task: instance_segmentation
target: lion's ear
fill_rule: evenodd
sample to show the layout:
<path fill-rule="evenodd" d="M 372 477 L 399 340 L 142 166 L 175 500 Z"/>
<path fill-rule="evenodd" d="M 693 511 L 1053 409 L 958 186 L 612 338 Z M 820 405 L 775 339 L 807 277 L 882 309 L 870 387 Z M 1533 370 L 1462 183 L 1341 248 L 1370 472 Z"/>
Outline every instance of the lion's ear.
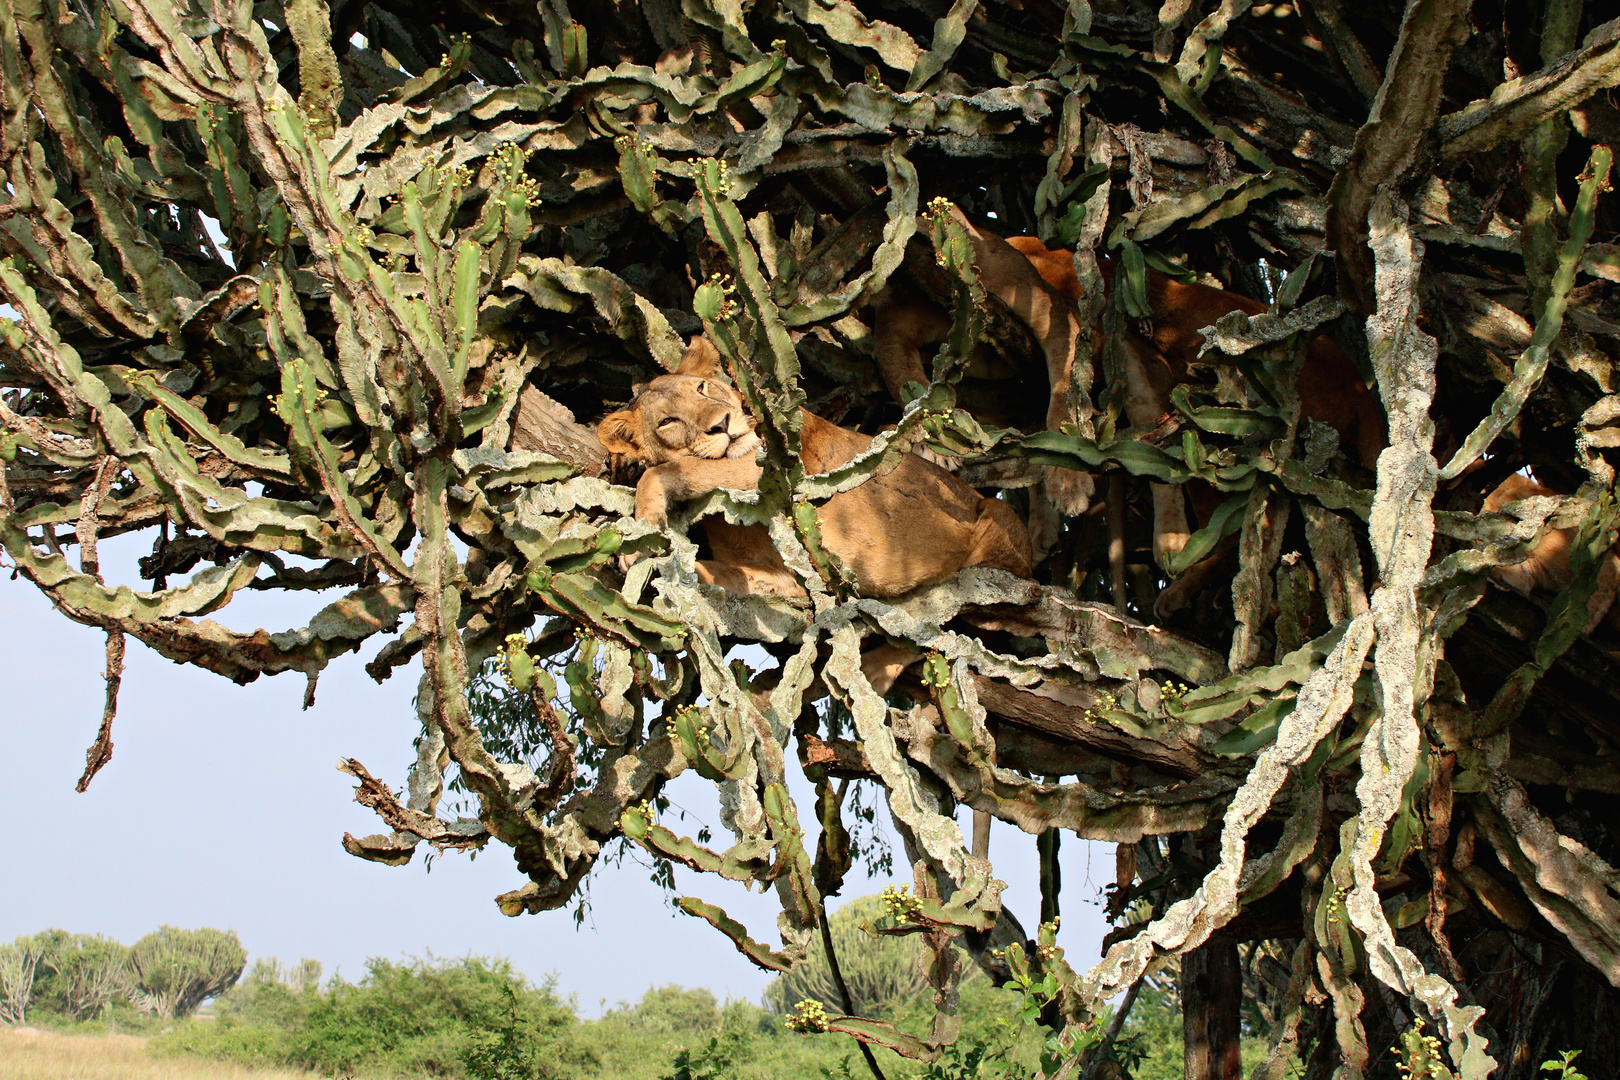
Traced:
<path fill-rule="evenodd" d="M 640 445 L 638 441 L 639 427 L 637 414 L 630 410 L 620 410 L 605 417 L 599 425 L 597 434 L 604 447 L 612 453 L 634 458 L 640 456 Z"/>
<path fill-rule="evenodd" d="M 715 375 L 721 371 L 721 358 L 719 352 L 711 341 L 702 335 L 694 335 L 691 340 L 679 366 L 676 370 L 676 374 L 704 377 Z"/>

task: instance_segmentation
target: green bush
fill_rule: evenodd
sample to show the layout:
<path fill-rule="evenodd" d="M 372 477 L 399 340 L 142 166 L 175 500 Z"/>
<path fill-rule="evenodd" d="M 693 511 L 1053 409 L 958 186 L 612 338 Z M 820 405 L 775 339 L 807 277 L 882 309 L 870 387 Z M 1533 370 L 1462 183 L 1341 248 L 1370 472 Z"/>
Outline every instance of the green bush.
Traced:
<path fill-rule="evenodd" d="M 241 983 L 219 998 L 214 1022 L 186 1021 L 151 1041 L 154 1051 L 204 1056 L 253 1066 L 309 1068 L 330 1076 L 402 1076 L 473 1080 L 765 1080 L 867 1075 L 853 1040 L 842 1034 L 789 1034 L 776 1014 L 744 1001 L 718 1002 L 709 990 L 669 986 L 650 989 L 637 1003 L 610 1010 L 599 1020 L 581 1024 L 549 983 L 532 986 L 505 961 L 470 957 L 457 960 L 370 961 L 359 983 L 336 979 L 323 991 L 315 964 L 285 970 L 273 961 L 259 961 Z M 1032 1075 L 1045 1029 L 1008 1022 L 1019 1014 L 1019 996 L 979 977 L 964 981 L 960 1002 L 962 1033 L 958 1046 L 932 1068 L 901 1060 L 885 1049 L 877 1054 L 890 1080 L 1003 1080 Z M 1144 1071 L 1131 1071 L 1140 1080 L 1180 1067 L 1180 1024 L 1172 996 L 1145 992 L 1122 1043 L 1151 1054 Z M 910 1032 L 925 1033 L 933 1015 L 928 993 L 883 1003 L 889 1018 Z"/>
<path fill-rule="evenodd" d="M 41 951 L 34 938 L 22 935 L 9 945 L 0 945 L 0 1024 L 21 1024 L 25 1022 L 31 1002 Z"/>
<path fill-rule="evenodd" d="M 284 969 L 274 957 L 258 959 L 242 981 L 219 998 L 215 1011 L 221 1020 L 244 1025 L 255 1025 L 272 1029 L 293 1030 L 302 1028 L 311 1004 L 318 999 L 321 966 L 318 961 L 304 959 L 297 968 Z"/>
<path fill-rule="evenodd" d="M 590 1061 L 571 1038 L 577 1022 L 571 1009 L 557 998 L 550 983 L 536 988 L 514 971 L 508 961 L 469 957 L 456 961 L 413 960 L 400 964 L 377 958 L 368 962 L 366 977 L 355 985 L 336 979 L 326 992 L 313 1001 L 299 1033 L 305 1045 L 288 1063 L 338 1073 L 378 1067 L 398 1072 L 450 1076 L 470 1075 L 465 1066 L 486 1033 L 511 1033 L 521 1050 L 546 1066 L 530 1080 L 550 1080 L 578 1075 Z"/>
<path fill-rule="evenodd" d="M 290 1064 L 298 1053 L 300 1042 L 296 1031 L 245 1023 L 226 1016 L 211 1022 L 190 1019 L 175 1024 L 152 1038 L 148 1044 L 149 1051 L 160 1056 L 194 1056 L 258 1068 L 278 1068 Z"/>
<path fill-rule="evenodd" d="M 257 960 L 245 978 L 217 999 L 214 1022 L 183 1024 L 161 1035 L 155 1048 L 165 1053 L 189 1054 L 260 1067 L 280 1067 L 300 1059 L 306 1041 L 304 1032 L 310 1008 L 319 998 L 320 963 L 305 959 L 295 968 L 285 969 L 272 957 Z"/>
<path fill-rule="evenodd" d="M 1134 1080 L 1181 1080 L 1184 1068 L 1183 1025 L 1179 1001 L 1173 989 L 1144 986 L 1126 1022 L 1124 1034 L 1139 1036 L 1144 1049 L 1144 1056 L 1133 1071 Z"/>
<path fill-rule="evenodd" d="M 310 961 L 286 971 L 273 961 L 260 961 L 242 984 L 221 998 L 215 1022 L 179 1025 L 149 1044 L 158 1053 L 195 1055 L 252 1065 L 306 1068 L 337 1076 L 371 1073 L 454 1078 L 458 1080 L 569 1080 L 594 1074 L 595 1058 L 578 1039 L 578 1023 L 570 1006 L 557 998 L 550 983 L 535 988 L 504 960 L 470 957 L 454 960 L 414 959 L 399 963 L 381 959 L 368 960 L 366 976 L 356 984 L 335 978 L 324 992 L 318 987 L 319 968 Z"/>
<path fill-rule="evenodd" d="M 599 1060 L 598 1080 L 653 1080 L 673 1076 L 695 1080 L 723 1076 L 727 1080 L 777 1080 L 781 1078 L 816 1077 L 825 1068 L 853 1050 L 853 1043 L 845 1036 L 804 1037 L 786 1032 L 777 1016 L 751 1003 L 737 999 L 718 1006 L 708 990 L 666 986 L 649 990 L 637 1004 L 608 1011 L 601 1019 L 581 1025 L 581 1036 Z M 891 1071 L 892 1079 L 906 1075 Z"/>
<path fill-rule="evenodd" d="M 507 1000 L 507 1015 L 497 1029 L 492 1031 L 473 1030 L 461 1054 L 462 1065 L 469 1080 L 552 1080 L 576 1075 L 580 1066 L 597 1064 L 592 1057 L 559 1040 L 551 1016 L 539 1014 L 520 999 L 512 983 L 503 987 Z M 568 1051 L 559 1056 L 559 1047 Z"/>
<path fill-rule="evenodd" d="M 665 1034 L 707 1031 L 719 1026 L 721 1018 L 720 1006 L 712 992 L 702 988 L 695 989 L 674 985 L 648 989 L 638 1004 L 611 1011 L 604 1017 L 631 1029 Z"/>
<path fill-rule="evenodd" d="M 681 1048 L 676 1052 L 670 1071 L 662 1075 L 661 1080 L 729 1080 L 736 1075 L 742 1066 L 752 1061 L 756 1055 L 754 1046 L 755 1034 L 744 1028 L 724 1027 L 695 1050 Z"/>
<path fill-rule="evenodd" d="M 42 949 L 33 990 L 33 1007 L 75 1020 L 107 1015 L 128 989 L 130 948 L 112 939 L 98 935 L 74 934 L 53 928 L 34 936 Z"/>

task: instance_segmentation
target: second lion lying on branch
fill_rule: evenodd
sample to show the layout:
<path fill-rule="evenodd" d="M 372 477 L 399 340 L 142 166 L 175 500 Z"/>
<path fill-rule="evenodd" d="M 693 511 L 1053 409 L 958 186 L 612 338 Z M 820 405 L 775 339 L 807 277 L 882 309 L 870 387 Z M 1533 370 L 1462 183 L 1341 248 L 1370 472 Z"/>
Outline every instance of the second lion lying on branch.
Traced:
<path fill-rule="evenodd" d="M 861 595 L 886 598 L 945 581 L 967 566 L 1003 569 L 1025 579 L 1031 575 L 1033 558 L 1028 531 L 1013 509 L 999 499 L 984 497 L 948 472 L 909 453 L 892 471 L 874 477 L 818 507 L 822 543 L 855 578 Z M 635 517 L 663 527 L 672 505 L 721 489 L 756 489 L 762 472 L 755 453 L 760 441 L 738 395 L 720 372 L 720 356 L 708 339 L 694 338 L 676 372 L 654 379 L 628 408 L 605 416 L 597 432 L 606 449 L 649 465 L 637 485 Z M 700 580 L 739 593 L 781 596 L 803 595 L 804 590 L 777 553 L 763 525 L 738 526 L 713 515 L 702 522 L 711 555 L 696 565 Z M 851 461 L 868 447 L 873 439 L 802 411 L 801 454 L 806 473 L 826 473 Z"/>

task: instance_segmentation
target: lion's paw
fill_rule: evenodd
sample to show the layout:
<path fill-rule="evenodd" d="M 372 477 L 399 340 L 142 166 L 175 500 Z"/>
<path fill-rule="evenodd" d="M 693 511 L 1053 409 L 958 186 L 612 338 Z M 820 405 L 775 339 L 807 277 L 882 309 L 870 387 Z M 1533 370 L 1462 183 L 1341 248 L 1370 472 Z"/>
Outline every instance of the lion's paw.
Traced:
<path fill-rule="evenodd" d="M 1197 592 L 1205 583 L 1201 580 L 1196 581 L 1190 576 L 1185 576 L 1171 584 L 1160 593 L 1154 604 L 1154 612 L 1155 622 L 1160 626 L 1168 624 L 1172 617 L 1189 606 Z"/>
<path fill-rule="evenodd" d="M 1059 512 L 1066 516 L 1078 516 L 1086 513 L 1095 494 L 1095 480 L 1090 474 L 1059 467 L 1051 466 L 1045 469 L 1045 485 L 1048 496 Z"/>
<path fill-rule="evenodd" d="M 954 474 L 960 466 L 963 457 L 956 455 L 945 455 L 937 452 L 919 443 L 911 449 L 911 453 L 946 471 Z"/>
<path fill-rule="evenodd" d="M 1153 544 L 1153 550 L 1156 563 L 1163 568 L 1168 558 L 1181 552 L 1190 540 L 1190 533 L 1184 529 L 1173 529 L 1155 533 Z"/>

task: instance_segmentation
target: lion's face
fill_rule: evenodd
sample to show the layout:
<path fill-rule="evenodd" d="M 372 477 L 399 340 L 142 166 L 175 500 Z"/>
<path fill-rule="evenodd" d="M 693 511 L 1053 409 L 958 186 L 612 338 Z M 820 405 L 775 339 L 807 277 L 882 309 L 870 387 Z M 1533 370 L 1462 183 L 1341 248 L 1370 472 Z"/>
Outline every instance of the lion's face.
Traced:
<path fill-rule="evenodd" d="M 735 389 L 717 374 L 717 359 L 709 342 L 696 340 L 676 373 L 655 378 L 627 409 L 610 414 L 601 423 L 597 432 L 606 449 L 655 466 L 684 456 L 709 459 L 752 457 L 760 441 Z"/>

